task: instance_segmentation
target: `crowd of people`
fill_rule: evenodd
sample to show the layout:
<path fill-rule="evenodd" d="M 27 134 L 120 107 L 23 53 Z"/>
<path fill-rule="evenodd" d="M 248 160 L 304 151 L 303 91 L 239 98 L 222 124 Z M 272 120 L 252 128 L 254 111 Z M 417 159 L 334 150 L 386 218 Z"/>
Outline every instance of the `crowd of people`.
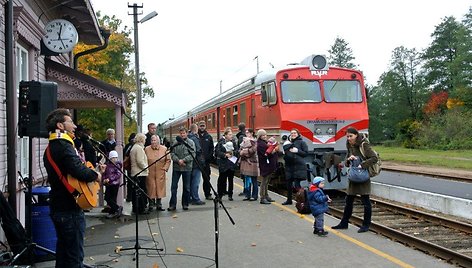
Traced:
<path fill-rule="evenodd" d="M 234 195 L 233 180 L 235 172 L 238 168 L 244 183 L 243 191 L 239 195 L 243 197 L 242 201 L 258 201 L 266 206 L 275 201 L 269 196 L 268 189 L 269 182 L 276 174 L 279 156 L 283 155 L 285 163 L 285 178 L 287 182 L 287 198 L 283 205 L 292 205 L 292 189 L 300 187 L 300 181 L 309 180 L 310 176 L 304 159 L 308 154 L 308 147 L 297 129 L 292 129 L 288 138 L 280 144 L 263 129 L 246 129 L 244 122 L 238 125 L 239 132 L 235 135 L 229 127 L 224 130 L 223 137 L 214 145 L 212 137 L 206 130 L 206 125 L 204 121 L 191 125 L 189 130 L 182 126 L 173 144 L 163 145 L 157 133 L 157 126 L 153 123 L 148 124 L 148 133 L 131 133 L 123 150 L 124 161 L 120 163 L 116 149 L 115 131 L 111 129 L 106 130 L 106 139 L 96 145 L 91 145 L 91 130 L 75 125 L 68 110 L 58 109 L 50 114 L 46 121 L 50 133 L 49 144 L 44 157 L 44 162 L 51 187 L 50 198 L 51 214 L 58 238 L 57 243 L 56 268 L 83 262 L 83 240 L 85 229 L 85 219 L 84 214 L 64 185 L 62 174 L 67 174 L 86 182 L 97 181 L 105 185 L 105 200 L 107 204 L 103 211 L 108 213 L 107 218 L 119 217 L 124 209 L 117 203 L 117 195 L 121 185 L 127 185 L 126 201 L 132 201 L 132 213 L 147 214 L 152 210 L 164 211 L 162 200 L 166 195 L 166 174 L 172 163 L 171 196 L 167 211 L 177 211 L 177 194 L 180 178 L 182 178 L 181 208 L 188 211 L 190 205 L 205 205 L 199 194 L 199 187 L 202 180 L 204 199 L 213 200 L 210 179 L 210 163 L 216 160 L 219 172 L 216 192 L 220 199 L 226 196 L 232 202 Z M 353 208 L 354 195 L 360 195 L 364 208 L 364 222 L 358 232 L 365 232 L 369 229 L 372 211 L 369 197 L 370 193 L 370 180 L 363 183 L 349 183 L 343 218 L 333 229 L 347 229 Z M 310 208 L 315 220 L 312 233 L 321 236 L 326 236 L 323 216 L 331 199 L 323 193 L 324 181 L 323 177 L 314 177 L 309 187 L 307 196 Z M 367 168 L 377 162 L 377 157 L 368 144 L 364 145 L 365 157 L 359 147 L 365 143 L 356 128 L 348 128 L 346 132 L 348 152 L 345 165 L 349 166 L 356 158 L 364 158 L 359 167 Z M 84 162 L 90 161 L 98 170 L 86 168 Z M 127 175 L 124 184 L 121 180 L 123 171 Z M 258 180 L 259 175 L 261 179 L 260 186 Z"/>

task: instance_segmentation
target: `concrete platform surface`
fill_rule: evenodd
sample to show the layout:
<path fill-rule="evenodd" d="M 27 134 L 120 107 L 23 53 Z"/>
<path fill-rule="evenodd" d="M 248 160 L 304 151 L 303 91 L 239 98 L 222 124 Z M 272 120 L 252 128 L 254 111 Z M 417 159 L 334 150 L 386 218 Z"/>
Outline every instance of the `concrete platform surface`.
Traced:
<path fill-rule="evenodd" d="M 319 237 L 312 234 L 313 216 L 297 214 L 294 206 L 283 206 L 284 197 L 272 193 L 271 197 L 277 201 L 268 206 L 256 202 L 242 201 L 242 197 L 236 196 L 241 190 L 241 181 L 235 178 L 235 188 L 234 201 L 229 201 L 226 197 L 222 200 L 236 224 L 232 225 L 223 209 L 218 207 L 219 217 L 219 267 L 381 267 L 452 267 L 445 262 L 371 232 L 359 234 L 356 226 L 350 225 L 348 230 L 337 231 L 327 227 L 338 224 L 338 220 L 326 215 L 325 220 L 326 230 L 330 232 L 327 237 Z M 162 247 L 163 251 L 140 249 L 139 254 L 139 267 L 215 267 L 215 226 L 213 202 L 207 200 L 204 206 L 190 206 L 189 210 L 184 212 L 179 205 L 176 212 L 162 212 L 139 216 L 138 231 L 139 247 Z M 85 263 L 98 267 L 137 267 L 137 263 L 133 260 L 136 228 L 134 216 L 124 216 L 120 219 L 106 219 L 98 208 L 87 214 L 87 226 L 85 246 Z M 54 262 L 36 263 L 36 267 L 54 267 Z M 131 247 L 133 250 L 114 252 L 120 247 Z M 212 183 L 216 189 L 216 170 L 213 170 Z M 170 198 L 169 194 L 163 201 L 165 209 Z M 126 203 L 125 212 L 130 212 L 130 203 Z M 170 174 L 168 174 L 168 194 L 170 191 Z M 180 204 L 180 190 L 178 200 Z"/>

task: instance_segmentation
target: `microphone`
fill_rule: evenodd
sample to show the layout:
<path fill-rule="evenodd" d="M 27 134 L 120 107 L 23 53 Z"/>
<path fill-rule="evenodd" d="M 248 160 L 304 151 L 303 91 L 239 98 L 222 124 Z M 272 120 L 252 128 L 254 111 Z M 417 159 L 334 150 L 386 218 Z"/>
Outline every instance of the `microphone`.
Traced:
<path fill-rule="evenodd" d="M 176 139 L 177 143 L 172 146 L 176 146 L 182 144 L 192 151 L 194 151 L 194 149 L 186 142 L 184 140 L 181 136 L 177 136 Z"/>
<path fill-rule="evenodd" d="M 84 135 L 84 136 L 88 142 L 89 140 L 90 142 L 96 144 L 94 145 L 104 146 L 102 143 L 94 139 L 90 136 L 88 135 Z"/>

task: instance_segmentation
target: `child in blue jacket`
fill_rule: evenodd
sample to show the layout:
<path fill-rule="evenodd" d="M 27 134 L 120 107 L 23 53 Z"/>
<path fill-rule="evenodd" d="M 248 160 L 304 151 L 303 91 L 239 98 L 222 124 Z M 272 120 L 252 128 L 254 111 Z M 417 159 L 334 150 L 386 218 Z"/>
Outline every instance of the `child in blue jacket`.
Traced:
<path fill-rule="evenodd" d="M 322 189 L 324 186 L 324 178 L 320 177 L 314 177 L 312 183 L 309 188 L 308 194 L 307 194 L 310 207 L 312 214 L 315 218 L 315 222 L 313 227 L 314 229 L 313 233 L 319 236 L 327 236 L 328 232 L 324 230 L 324 214 L 328 209 L 328 202 L 332 202 L 328 195 L 325 195 Z"/>

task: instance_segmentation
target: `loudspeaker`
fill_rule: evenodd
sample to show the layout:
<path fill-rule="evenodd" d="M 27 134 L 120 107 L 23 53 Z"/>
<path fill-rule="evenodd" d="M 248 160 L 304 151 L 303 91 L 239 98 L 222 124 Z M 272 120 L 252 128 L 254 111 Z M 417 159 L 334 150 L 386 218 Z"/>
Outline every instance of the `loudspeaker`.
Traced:
<path fill-rule="evenodd" d="M 57 108 L 57 84 L 53 82 L 43 81 L 21 81 L 19 89 L 19 126 L 18 135 L 21 137 L 25 136 L 32 137 L 37 137 L 48 138 L 48 132 L 46 128 L 46 118 L 49 113 Z"/>

